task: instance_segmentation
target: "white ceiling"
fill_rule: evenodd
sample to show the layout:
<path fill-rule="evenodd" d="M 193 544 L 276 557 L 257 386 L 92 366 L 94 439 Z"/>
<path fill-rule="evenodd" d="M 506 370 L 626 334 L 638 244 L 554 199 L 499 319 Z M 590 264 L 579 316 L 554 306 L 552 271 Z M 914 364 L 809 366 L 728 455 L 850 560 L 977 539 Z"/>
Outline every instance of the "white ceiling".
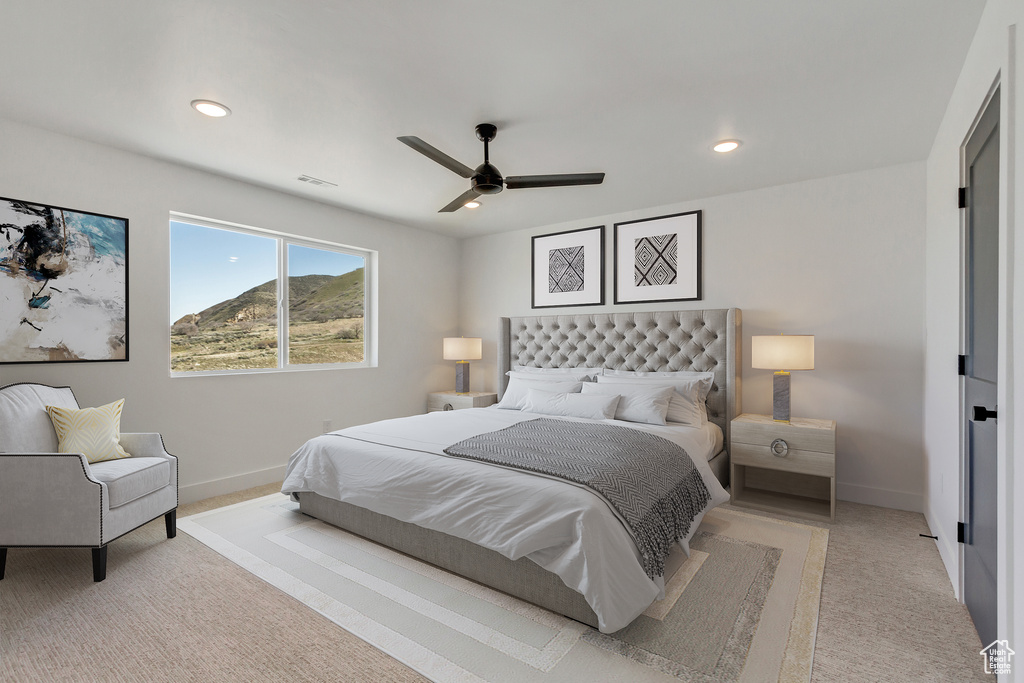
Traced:
<path fill-rule="evenodd" d="M 461 237 L 549 224 L 925 159 L 984 6 L 982 0 L 567 0 L 216 0 L 4 0 L 0 25 L 0 117 L 208 170 L 342 207 Z M 601 186 L 510 190 L 484 198 L 482 208 L 441 215 L 436 211 L 470 187 L 470 183 L 395 140 L 413 134 L 472 167 L 482 162 L 482 147 L 473 130 L 480 121 L 498 125 L 490 160 L 506 175 L 605 171 Z M 196 97 L 221 101 L 234 111 L 227 119 L 207 119 L 188 106 Z M 733 137 L 745 142 L 738 152 L 720 156 L 709 149 L 714 140 Z M 337 188 L 312 188 L 296 179 L 302 173 L 339 184 Z"/>

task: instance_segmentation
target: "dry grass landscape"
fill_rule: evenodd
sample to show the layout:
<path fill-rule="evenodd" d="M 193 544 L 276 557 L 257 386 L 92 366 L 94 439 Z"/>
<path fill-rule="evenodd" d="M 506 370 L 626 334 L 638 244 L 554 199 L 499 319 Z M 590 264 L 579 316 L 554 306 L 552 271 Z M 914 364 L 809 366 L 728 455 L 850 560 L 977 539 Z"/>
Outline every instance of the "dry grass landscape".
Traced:
<path fill-rule="evenodd" d="M 214 329 L 172 334 L 171 341 L 171 369 L 175 372 L 240 369 L 274 368 L 277 364 L 277 326 L 272 322 L 261 320 L 225 324 Z M 290 325 L 289 363 L 294 364 L 357 362 L 363 361 L 363 320 L 361 317 L 321 322 L 298 322 Z"/>
<path fill-rule="evenodd" d="M 185 315 L 171 326 L 171 368 L 174 373 L 217 370 L 241 370 L 277 367 L 278 333 L 276 320 L 277 300 L 277 280 L 272 280 L 195 314 Z M 289 298 L 288 364 L 359 363 L 364 359 L 363 311 L 364 299 L 363 267 L 338 276 L 311 275 L 288 278 Z"/>

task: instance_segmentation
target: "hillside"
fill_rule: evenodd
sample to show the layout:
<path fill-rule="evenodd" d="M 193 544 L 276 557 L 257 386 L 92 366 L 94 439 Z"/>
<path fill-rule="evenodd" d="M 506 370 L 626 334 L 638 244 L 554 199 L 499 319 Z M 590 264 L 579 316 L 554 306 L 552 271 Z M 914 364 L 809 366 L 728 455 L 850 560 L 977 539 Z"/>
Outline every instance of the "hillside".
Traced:
<path fill-rule="evenodd" d="M 362 316 L 364 299 L 363 276 L 365 270 L 361 268 L 339 276 L 321 275 L 308 275 L 289 278 L 290 309 L 289 319 L 296 322 L 321 321 Z M 187 315 L 175 322 L 174 326 L 198 321 L 198 329 L 203 330 L 229 323 L 257 320 L 274 317 L 276 306 L 276 279 L 247 290 L 234 298 L 223 301 L 195 314 Z"/>
<path fill-rule="evenodd" d="M 326 281 L 308 289 L 305 294 L 300 294 L 300 288 L 292 284 L 289 318 L 294 321 L 322 321 L 343 318 L 363 317 L 364 299 L 364 268 L 358 269 L 335 277 L 325 276 L 304 276 L 308 278 L 327 277 Z M 303 278 L 291 278 L 298 281 Z"/>

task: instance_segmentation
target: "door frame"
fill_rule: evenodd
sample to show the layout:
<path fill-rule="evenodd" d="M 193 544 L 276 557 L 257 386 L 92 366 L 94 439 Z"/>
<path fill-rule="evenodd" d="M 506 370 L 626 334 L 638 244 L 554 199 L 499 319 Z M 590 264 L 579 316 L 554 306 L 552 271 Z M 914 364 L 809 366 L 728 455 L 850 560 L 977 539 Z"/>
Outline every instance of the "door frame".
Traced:
<path fill-rule="evenodd" d="M 1008 148 L 1005 122 L 1009 121 L 1012 94 L 1001 90 L 1000 108 L 998 237 L 999 241 L 998 274 L 999 285 L 997 306 L 999 327 L 997 337 L 998 380 L 997 403 L 1001 419 L 997 420 L 997 520 L 998 528 L 997 557 L 997 593 L 998 605 L 997 630 L 999 637 L 1012 639 L 1012 611 L 1008 608 L 1012 583 L 1012 508 L 1013 478 L 1007 460 L 1007 423 L 1013 420 L 1011 364 L 1012 352 L 1008 342 L 1012 339 L 1012 288 L 1013 258 L 1007 212 L 1007 193 L 1014 192 L 1012 173 L 1008 163 L 1012 150 Z M 960 486 L 958 519 L 962 522 L 966 519 L 968 507 L 968 478 L 966 416 L 968 410 L 964 377 L 958 377 Z M 960 233 L 959 248 L 959 348 L 961 355 L 966 347 L 966 318 L 967 284 L 965 277 L 967 266 L 967 211 L 960 209 L 959 214 Z M 975 132 L 986 110 L 1003 81 L 1003 75 L 1000 71 L 988 90 L 959 148 L 960 188 L 967 184 L 967 143 Z M 958 570 L 957 597 L 962 604 L 965 600 L 965 545 L 957 542 Z"/>

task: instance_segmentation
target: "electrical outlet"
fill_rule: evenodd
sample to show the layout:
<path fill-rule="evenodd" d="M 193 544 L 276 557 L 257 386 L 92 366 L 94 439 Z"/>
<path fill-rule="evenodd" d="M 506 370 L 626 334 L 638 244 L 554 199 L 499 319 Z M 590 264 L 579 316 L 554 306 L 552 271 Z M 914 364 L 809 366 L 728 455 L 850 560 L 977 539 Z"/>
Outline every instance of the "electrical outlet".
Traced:
<path fill-rule="evenodd" d="M 332 420 L 328 419 L 324 419 L 322 423 L 322 433 L 326 434 L 332 431 Z"/>

